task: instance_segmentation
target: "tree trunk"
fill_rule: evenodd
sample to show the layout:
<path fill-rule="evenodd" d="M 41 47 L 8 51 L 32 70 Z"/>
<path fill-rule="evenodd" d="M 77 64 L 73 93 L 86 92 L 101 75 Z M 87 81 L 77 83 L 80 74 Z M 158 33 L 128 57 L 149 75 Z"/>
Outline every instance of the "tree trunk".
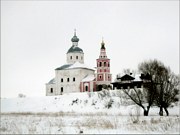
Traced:
<path fill-rule="evenodd" d="M 169 116 L 169 113 L 166 107 L 164 107 L 164 109 L 166 113 L 167 116 Z"/>
<path fill-rule="evenodd" d="M 163 116 L 163 107 L 161 105 L 160 108 L 159 115 L 162 116 Z"/>
<path fill-rule="evenodd" d="M 149 111 L 150 107 L 148 105 L 147 110 L 144 108 L 144 116 L 148 116 Z"/>

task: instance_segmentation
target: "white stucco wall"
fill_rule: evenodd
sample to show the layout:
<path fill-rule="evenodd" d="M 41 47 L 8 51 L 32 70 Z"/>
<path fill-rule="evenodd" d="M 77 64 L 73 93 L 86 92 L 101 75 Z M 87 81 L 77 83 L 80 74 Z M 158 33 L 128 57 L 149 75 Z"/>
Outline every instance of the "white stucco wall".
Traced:
<path fill-rule="evenodd" d="M 80 92 L 80 83 L 83 78 L 87 75 L 94 74 L 94 71 L 89 69 L 85 69 L 77 68 L 77 69 L 61 70 L 56 70 L 55 72 L 56 88 L 56 93 L 58 96 L 61 92 L 61 87 L 63 87 L 63 93 Z M 67 78 L 69 78 L 69 82 L 67 82 Z M 73 81 L 73 79 L 75 76 L 75 81 Z M 61 79 L 63 79 L 63 82 L 61 82 Z"/>
<path fill-rule="evenodd" d="M 78 62 L 83 64 L 84 62 L 84 53 L 82 53 L 76 52 L 78 53 L 74 52 L 72 53 L 67 53 L 66 59 L 67 61 L 67 63 L 72 64 L 76 62 L 77 60 Z M 78 58 L 79 59 L 76 59 L 76 55 Z M 71 58 L 72 55 L 72 60 Z"/>
<path fill-rule="evenodd" d="M 46 84 L 46 96 L 51 96 L 56 95 L 56 84 Z M 51 94 L 51 88 L 53 88 L 53 92 Z"/>

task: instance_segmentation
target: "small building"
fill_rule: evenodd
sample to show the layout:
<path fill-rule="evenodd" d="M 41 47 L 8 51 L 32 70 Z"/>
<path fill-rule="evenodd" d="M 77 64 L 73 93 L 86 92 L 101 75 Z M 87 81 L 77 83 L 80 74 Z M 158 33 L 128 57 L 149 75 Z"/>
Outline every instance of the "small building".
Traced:
<path fill-rule="evenodd" d="M 125 89 L 138 88 L 142 88 L 144 84 L 151 82 L 151 78 L 149 74 L 144 75 L 144 74 L 133 75 L 132 73 L 128 74 L 125 74 L 121 76 L 117 75 L 117 76 L 114 82 L 110 83 L 113 85 L 113 89 Z"/>

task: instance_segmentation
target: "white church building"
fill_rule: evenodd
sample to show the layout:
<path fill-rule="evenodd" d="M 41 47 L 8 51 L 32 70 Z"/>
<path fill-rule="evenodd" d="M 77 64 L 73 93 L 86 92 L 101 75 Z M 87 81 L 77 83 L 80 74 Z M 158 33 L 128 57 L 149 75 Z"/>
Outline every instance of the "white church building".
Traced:
<path fill-rule="evenodd" d="M 46 96 L 61 95 L 62 93 L 83 92 L 87 92 L 85 91 L 91 92 L 96 91 L 97 84 L 109 84 L 111 83 L 110 64 L 110 59 L 107 58 L 105 49 L 104 42 L 101 43 L 101 50 L 99 58 L 97 60 L 97 73 L 95 73 L 96 69 L 89 67 L 84 64 L 84 53 L 82 49 L 78 47 L 79 38 L 76 36 L 76 32 L 74 32 L 74 37 L 70 40 L 72 41 L 72 45 L 69 49 L 66 54 L 66 64 L 63 65 L 55 69 L 55 77 L 47 83 L 46 84 Z"/>

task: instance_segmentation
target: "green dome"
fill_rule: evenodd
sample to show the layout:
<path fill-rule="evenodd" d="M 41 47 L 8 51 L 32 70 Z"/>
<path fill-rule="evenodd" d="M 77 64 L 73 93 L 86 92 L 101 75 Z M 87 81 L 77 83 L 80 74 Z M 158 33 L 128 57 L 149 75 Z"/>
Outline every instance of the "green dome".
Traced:
<path fill-rule="evenodd" d="M 79 40 L 79 39 L 75 34 L 71 40 L 73 42 L 78 42 Z"/>
<path fill-rule="evenodd" d="M 79 40 L 79 39 L 76 35 L 76 29 L 74 32 L 74 35 L 72 39 L 70 40 L 73 42 L 78 42 Z"/>
<path fill-rule="evenodd" d="M 69 49 L 67 53 L 71 53 L 76 52 L 83 53 L 83 50 L 77 46 L 73 45 L 69 48 Z"/>

